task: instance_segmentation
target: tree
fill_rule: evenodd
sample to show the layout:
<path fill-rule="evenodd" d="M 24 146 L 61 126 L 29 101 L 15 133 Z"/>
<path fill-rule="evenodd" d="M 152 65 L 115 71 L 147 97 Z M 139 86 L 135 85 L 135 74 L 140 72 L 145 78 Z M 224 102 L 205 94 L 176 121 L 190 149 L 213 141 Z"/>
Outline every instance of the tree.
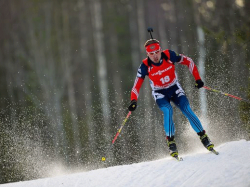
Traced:
<path fill-rule="evenodd" d="M 105 142 L 107 143 L 109 139 L 110 135 L 110 125 L 109 127 L 111 114 L 108 95 L 108 86 L 107 73 L 107 69 L 106 58 L 104 49 L 104 39 L 103 30 L 102 13 L 101 2 L 98 0 L 94 0 L 93 2 L 92 0 L 92 4 L 93 12 L 92 10 L 93 16 L 93 29 L 94 43 L 96 51 L 96 57 L 98 66 L 97 69 L 97 74 L 99 83 L 100 91 L 101 106 L 103 118 L 103 125 Z"/>
<path fill-rule="evenodd" d="M 92 92 L 93 63 L 89 63 L 94 60 L 90 54 L 94 47 L 91 47 L 91 40 L 92 36 L 91 27 L 91 19 L 88 19 L 88 15 L 90 15 L 91 5 L 89 1 L 85 0 L 78 0 L 79 12 L 78 16 L 79 20 L 79 25 L 80 47 L 80 57 L 77 63 L 77 66 L 80 71 L 78 74 L 82 74 L 82 81 L 77 84 L 80 90 L 80 93 L 82 93 L 84 98 L 81 106 L 85 112 L 85 116 L 83 116 L 83 120 L 87 127 L 87 145 L 84 151 L 87 158 L 86 161 L 92 164 L 94 163 L 93 155 L 98 154 L 96 153 L 97 147 L 96 132 L 97 124 L 96 126 L 93 119 L 94 113 L 93 105 L 94 96 Z M 81 94 L 79 99 L 80 101 L 82 96 Z M 83 130 L 86 131 L 86 129 Z M 93 163 L 92 161 L 93 158 Z"/>

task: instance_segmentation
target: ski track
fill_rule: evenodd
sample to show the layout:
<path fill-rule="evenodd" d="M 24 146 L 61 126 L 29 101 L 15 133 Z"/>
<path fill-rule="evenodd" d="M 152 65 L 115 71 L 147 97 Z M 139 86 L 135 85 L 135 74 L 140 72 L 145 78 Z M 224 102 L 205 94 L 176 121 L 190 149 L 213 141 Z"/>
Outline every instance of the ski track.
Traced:
<path fill-rule="evenodd" d="M 177 161 L 173 158 L 168 157 L 166 158 L 153 161 L 138 163 L 129 165 L 117 166 L 80 173 L 50 178 L 6 184 L 0 185 L 0 187 L 83 187 L 147 187 L 160 187 L 164 186 L 171 187 L 194 187 L 198 186 L 209 187 L 211 186 L 216 187 L 229 187 L 233 186 L 242 187 L 250 187 L 250 141 L 242 140 L 225 143 L 215 148 L 220 154 L 216 155 L 204 149 L 202 152 L 186 155 L 181 155 L 185 161 Z"/>

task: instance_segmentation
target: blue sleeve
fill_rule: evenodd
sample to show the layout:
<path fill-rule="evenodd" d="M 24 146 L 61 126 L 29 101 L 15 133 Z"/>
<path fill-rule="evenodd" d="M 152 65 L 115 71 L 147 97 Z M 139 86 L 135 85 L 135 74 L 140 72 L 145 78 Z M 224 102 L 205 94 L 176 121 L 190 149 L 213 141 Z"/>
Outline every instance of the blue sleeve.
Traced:
<path fill-rule="evenodd" d="M 148 76 L 148 67 L 143 63 L 142 62 L 139 68 L 138 67 L 137 77 L 140 77 L 144 79 L 147 74 Z"/>
<path fill-rule="evenodd" d="M 175 62 L 173 63 L 178 62 L 180 61 L 182 57 L 178 54 L 173 51 L 169 50 L 170 57 L 170 61 Z"/>

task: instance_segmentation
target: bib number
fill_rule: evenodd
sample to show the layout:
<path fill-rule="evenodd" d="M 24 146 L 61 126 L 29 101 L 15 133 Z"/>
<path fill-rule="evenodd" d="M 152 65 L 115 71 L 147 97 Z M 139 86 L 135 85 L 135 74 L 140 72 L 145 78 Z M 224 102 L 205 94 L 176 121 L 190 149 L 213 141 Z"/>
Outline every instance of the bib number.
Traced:
<path fill-rule="evenodd" d="M 160 81 L 163 83 L 161 84 L 165 84 L 169 82 L 170 80 L 169 76 L 165 76 L 165 77 L 160 79 Z"/>

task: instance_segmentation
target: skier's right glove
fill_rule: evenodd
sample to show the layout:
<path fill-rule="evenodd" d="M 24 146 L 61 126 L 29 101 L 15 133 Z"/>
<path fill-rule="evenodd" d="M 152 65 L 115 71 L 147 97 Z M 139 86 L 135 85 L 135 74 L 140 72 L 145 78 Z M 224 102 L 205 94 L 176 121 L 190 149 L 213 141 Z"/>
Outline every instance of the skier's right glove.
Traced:
<path fill-rule="evenodd" d="M 134 111 L 136 109 L 137 105 L 137 101 L 136 100 L 132 100 L 130 103 L 129 107 L 128 108 L 129 111 Z"/>

